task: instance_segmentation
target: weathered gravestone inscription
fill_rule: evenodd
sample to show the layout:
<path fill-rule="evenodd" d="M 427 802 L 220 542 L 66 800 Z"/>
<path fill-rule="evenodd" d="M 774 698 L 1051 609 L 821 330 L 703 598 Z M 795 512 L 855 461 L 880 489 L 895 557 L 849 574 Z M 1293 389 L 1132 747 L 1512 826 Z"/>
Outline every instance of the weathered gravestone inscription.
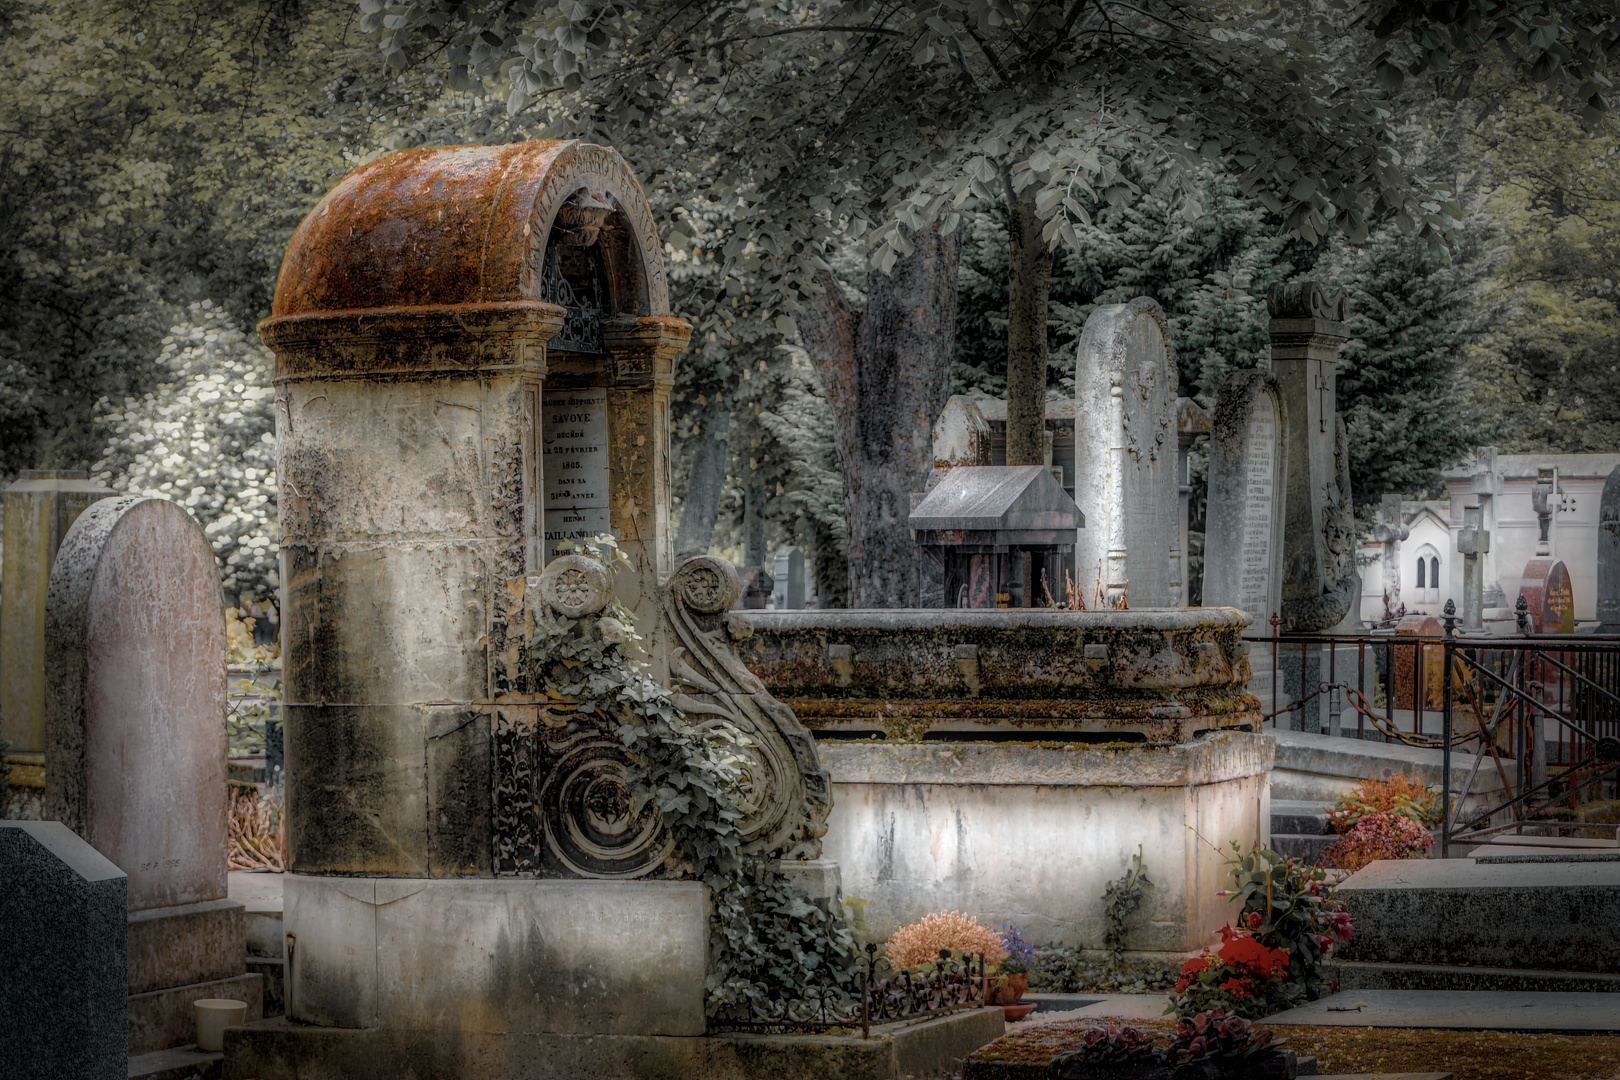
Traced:
<path fill-rule="evenodd" d="M 217 565 L 203 531 L 184 509 L 165 499 L 126 497 L 97 502 L 81 515 L 65 537 L 52 573 L 47 609 L 47 815 L 66 824 L 128 875 L 130 1052 L 136 1054 L 193 1042 L 192 1000 L 219 996 L 248 1001 L 250 1019 L 260 1016 L 261 976 L 245 974 L 245 928 L 242 905 L 227 899 L 226 836 L 225 632 Z"/>
<path fill-rule="evenodd" d="M 1265 621 L 1280 610 L 1283 536 L 1286 509 L 1283 482 L 1287 467 L 1287 447 L 1282 437 L 1287 414 L 1277 382 L 1263 371 L 1244 371 L 1230 376 L 1220 393 L 1213 420 L 1204 578 L 1204 606 L 1236 606 L 1250 615 L 1257 627 L 1269 631 Z"/>
<path fill-rule="evenodd" d="M 559 546 L 563 541 L 577 541 L 610 532 L 607 405 L 604 386 L 544 392 L 542 430 L 546 561 L 571 551 Z"/>
<path fill-rule="evenodd" d="M 128 1074 L 128 1024 L 126 1018 L 126 874 L 58 821 L 0 822 L 0 927 L 5 928 L 0 953 L 0 1018 L 4 1018 L 4 1059 L 0 1075 L 21 1080 L 69 1078 L 88 1080 L 122 1080 Z"/>
<path fill-rule="evenodd" d="M 1598 634 L 1620 634 L 1620 465 L 1607 478 L 1602 492 L 1599 516 L 1598 543 L 1598 566 L 1596 615 L 1599 625 Z"/>
<path fill-rule="evenodd" d="M 1127 303 L 1100 307 L 1087 319 L 1078 350 L 1076 377 L 1076 502 L 1086 517 L 1087 527 L 1077 531 L 1075 576 L 1082 595 L 1091 596 L 1100 585 L 1104 607 L 1156 608 L 1173 605 L 1171 553 L 1179 538 L 1176 421 L 1177 368 L 1163 311 L 1154 300 L 1140 297 Z"/>

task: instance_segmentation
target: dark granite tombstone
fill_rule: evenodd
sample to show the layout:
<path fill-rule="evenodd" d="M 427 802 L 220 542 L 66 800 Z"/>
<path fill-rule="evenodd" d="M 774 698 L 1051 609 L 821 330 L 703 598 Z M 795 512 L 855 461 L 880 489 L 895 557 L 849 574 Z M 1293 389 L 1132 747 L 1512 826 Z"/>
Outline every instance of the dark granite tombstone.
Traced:
<path fill-rule="evenodd" d="M 128 1031 L 126 1008 L 126 874 L 59 821 L 5 821 L 0 823 L 0 926 L 3 930 L 4 955 L 0 960 L 0 1012 L 4 1033 L 4 1076 L 17 1080 L 121 1080 L 127 1073 Z"/>
<path fill-rule="evenodd" d="M 1596 616 L 1599 624 L 1598 634 L 1620 634 L 1620 465 L 1610 473 L 1604 485 L 1601 498 L 1598 535 Z"/>

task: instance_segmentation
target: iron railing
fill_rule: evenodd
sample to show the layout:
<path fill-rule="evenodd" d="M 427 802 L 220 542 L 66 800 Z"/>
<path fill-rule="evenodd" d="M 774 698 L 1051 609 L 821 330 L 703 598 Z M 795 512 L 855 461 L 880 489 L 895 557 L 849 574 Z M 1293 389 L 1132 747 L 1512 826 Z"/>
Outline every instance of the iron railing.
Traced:
<path fill-rule="evenodd" d="M 1398 635 L 1386 629 L 1360 635 L 1278 634 L 1279 618 L 1271 618 L 1272 637 L 1250 637 L 1251 645 L 1271 651 L 1272 684 L 1266 722 L 1305 730 L 1442 750 L 1440 855 L 1447 857 L 1453 844 L 1479 840 L 1509 829 L 1557 824 L 1556 807 L 1596 784 L 1620 785 L 1620 637 L 1589 635 L 1533 635 L 1523 597 L 1519 600 L 1516 636 L 1458 635 L 1454 602 L 1446 602 L 1439 636 Z M 1463 814 L 1477 776 L 1488 760 L 1506 795 L 1497 805 Z M 1475 751 L 1470 774 L 1452 799 L 1452 751 L 1468 747 Z M 1353 732 L 1343 718 L 1346 706 L 1356 715 Z M 1283 701 L 1284 671 L 1294 693 Z M 1319 718 L 1325 694 L 1327 718 Z"/>
<path fill-rule="evenodd" d="M 716 1030 L 754 1031 L 776 1034 L 811 1034 L 859 1027 L 863 1038 L 869 1037 L 871 1026 L 931 1018 L 986 1005 L 989 996 L 983 953 L 959 956 L 942 949 L 931 970 L 895 969 L 874 943 L 868 943 L 858 961 L 859 999 L 836 985 L 830 974 L 800 990 L 797 999 L 770 1002 L 762 1008 L 750 1000 L 741 1016 L 723 1014 L 710 1024 Z"/>

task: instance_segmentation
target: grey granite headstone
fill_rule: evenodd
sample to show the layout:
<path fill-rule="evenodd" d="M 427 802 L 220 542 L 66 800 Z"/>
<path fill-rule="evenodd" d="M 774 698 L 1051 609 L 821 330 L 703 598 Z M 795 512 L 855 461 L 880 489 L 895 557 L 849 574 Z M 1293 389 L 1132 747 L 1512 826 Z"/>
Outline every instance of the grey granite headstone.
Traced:
<path fill-rule="evenodd" d="M 99 501 L 82 513 L 64 538 L 53 569 L 47 605 L 46 809 L 127 874 L 131 1053 L 138 1054 L 192 1042 L 191 1000 L 200 996 L 249 1000 L 249 1019 L 258 1018 L 260 976 L 245 973 L 245 925 L 241 905 L 227 898 L 226 837 L 225 631 L 217 562 L 201 528 L 182 507 L 165 499 L 124 497 Z"/>
<path fill-rule="evenodd" d="M 1288 415 L 1277 381 L 1261 370 L 1233 372 L 1220 391 L 1213 422 L 1206 527 L 1203 606 L 1233 606 L 1247 612 L 1254 621 L 1254 632 L 1269 634 L 1268 619 L 1280 611 L 1284 530 L 1286 508 L 1287 444 L 1283 437 Z"/>
<path fill-rule="evenodd" d="M 805 580 L 804 557 L 802 550 L 795 546 L 785 546 L 776 552 L 774 560 L 775 569 L 774 578 L 773 607 L 777 610 L 799 610 L 805 606 Z"/>
<path fill-rule="evenodd" d="M 1 1072 L 10 1080 L 79 1080 L 120 1080 L 127 1075 L 128 1033 L 126 1010 L 126 874 L 58 821 L 18 822 L 0 822 L 0 1026 L 4 1030 Z"/>
<path fill-rule="evenodd" d="M 1082 595 L 1092 595 L 1099 575 L 1107 607 L 1165 608 L 1173 605 L 1171 552 L 1179 541 L 1176 410 L 1178 379 L 1175 357 L 1163 311 L 1154 300 L 1143 297 L 1124 304 L 1099 306 L 1086 321 L 1078 349 L 1076 375 L 1076 501 L 1088 524 L 1076 534 L 1075 578 Z"/>
<path fill-rule="evenodd" d="M 1620 634 L 1620 465 L 1609 474 L 1604 486 L 1601 497 L 1597 546 L 1597 590 L 1596 613 L 1600 634 Z"/>

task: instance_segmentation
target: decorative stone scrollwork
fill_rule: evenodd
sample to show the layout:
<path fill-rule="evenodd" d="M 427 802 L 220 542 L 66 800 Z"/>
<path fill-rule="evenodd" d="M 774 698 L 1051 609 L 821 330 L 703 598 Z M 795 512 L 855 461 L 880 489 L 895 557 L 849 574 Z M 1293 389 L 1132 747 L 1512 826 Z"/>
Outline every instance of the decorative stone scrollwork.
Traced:
<path fill-rule="evenodd" d="M 1337 322 L 1343 322 L 1347 315 L 1347 300 L 1344 290 L 1328 290 L 1315 280 L 1288 284 L 1272 284 L 1268 290 L 1267 304 L 1270 317 L 1278 319 L 1284 318 L 1315 319 Z"/>
<path fill-rule="evenodd" d="M 582 555 L 571 555 L 554 559 L 540 576 L 539 586 L 541 597 L 551 609 L 571 619 L 577 619 L 601 611 L 611 599 L 612 592 L 610 576 L 605 566 L 597 560 Z"/>
<path fill-rule="evenodd" d="M 674 843 L 651 805 L 636 813 L 627 772 L 632 762 L 617 739 L 586 724 L 582 734 L 555 744 L 548 739 L 544 755 L 544 772 L 536 795 L 537 811 L 545 842 L 545 862 L 555 869 L 571 871 L 574 876 L 593 878 L 636 878 L 660 868 Z"/>
<path fill-rule="evenodd" d="M 830 774 L 820 765 L 813 738 L 790 709 L 772 696 L 736 655 L 730 639 L 743 631 L 735 630 L 728 612 L 741 590 L 735 569 L 725 560 L 703 555 L 683 562 L 666 585 L 663 608 L 671 635 L 670 678 L 678 706 L 687 713 L 723 716 L 751 738 L 744 793 L 755 808 L 739 825 L 745 853 L 778 854 L 787 859 L 818 859 L 831 805 Z"/>

